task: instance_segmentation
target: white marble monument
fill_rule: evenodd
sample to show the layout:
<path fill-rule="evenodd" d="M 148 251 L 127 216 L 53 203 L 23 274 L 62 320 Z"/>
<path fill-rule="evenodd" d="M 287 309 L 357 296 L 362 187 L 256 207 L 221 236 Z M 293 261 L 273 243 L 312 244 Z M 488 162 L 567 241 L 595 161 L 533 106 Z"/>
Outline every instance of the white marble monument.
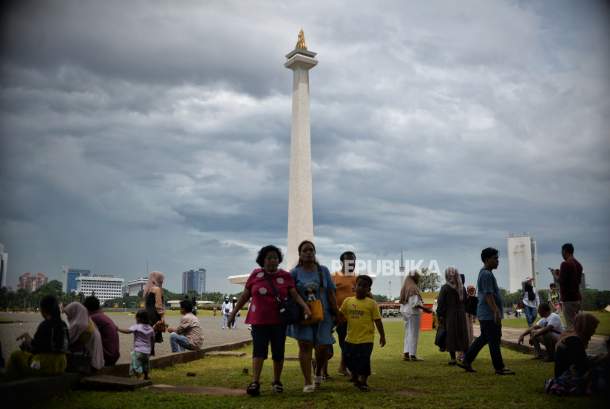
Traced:
<path fill-rule="evenodd" d="M 287 250 L 285 268 L 290 269 L 298 262 L 298 245 L 304 240 L 313 240 L 312 180 L 311 165 L 311 157 L 309 101 L 309 70 L 317 65 L 316 53 L 307 50 L 303 31 L 301 29 L 295 49 L 286 55 L 287 60 L 284 66 L 293 71 L 292 104 L 291 153 L 289 180 L 288 225 Z"/>
<path fill-rule="evenodd" d="M 315 58 L 316 53 L 307 50 L 303 30 L 301 30 L 294 50 L 287 54 L 284 66 L 293 71 L 292 108 L 291 149 L 291 158 L 289 176 L 288 231 L 287 252 L 283 266 L 286 270 L 292 269 L 298 261 L 298 245 L 304 240 L 313 240 L 312 183 L 309 102 L 309 70 L 319 63 Z M 246 282 L 248 275 L 237 275 L 227 277 L 232 284 L 242 284 Z"/>

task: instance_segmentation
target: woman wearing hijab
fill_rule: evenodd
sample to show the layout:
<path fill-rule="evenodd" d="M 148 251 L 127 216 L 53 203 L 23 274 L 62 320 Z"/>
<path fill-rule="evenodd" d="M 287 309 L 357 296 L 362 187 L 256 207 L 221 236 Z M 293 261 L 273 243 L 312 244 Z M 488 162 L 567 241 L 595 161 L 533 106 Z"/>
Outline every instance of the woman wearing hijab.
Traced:
<path fill-rule="evenodd" d="M 49 375 L 56 375 L 64 372 L 67 364 L 66 355 L 68 351 L 68 329 L 61 318 L 59 305 L 57 299 L 53 296 L 49 295 L 42 298 L 40 302 L 40 312 L 44 319 L 39 325 L 32 339 L 28 332 L 21 335 L 16 340 L 23 340 L 19 350 L 12 353 L 7 364 L 7 373 L 9 378 L 26 376 Z"/>
<path fill-rule="evenodd" d="M 408 361 L 422 361 L 416 355 L 419 332 L 421 312 L 424 311 L 431 314 L 432 310 L 424 306 L 418 285 L 420 277 L 418 272 L 414 270 L 405 278 L 400 295 L 400 310 L 405 321 L 405 332 L 403 356 L 403 360 Z"/>
<path fill-rule="evenodd" d="M 162 334 L 165 330 L 164 313 L 164 304 L 163 289 L 164 273 L 157 271 L 150 272 L 147 282 L 143 289 L 143 293 L 145 306 L 145 310 L 147 311 L 151 326 L 152 326 L 155 332 L 155 342 L 159 343 L 163 342 Z M 154 344 L 151 353 L 151 355 L 154 355 Z"/>
<path fill-rule="evenodd" d="M 68 320 L 68 324 L 70 344 L 69 350 L 74 353 L 85 353 L 89 357 L 91 367 L 97 370 L 104 367 L 103 347 L 100 334 L 94 323 L 89 317 L 88 312 L 85 306 L 77 302 L 72 302 L 62 309 Z"/>
<path fill-rule="evenodd" d="M 446 282 L 441 288 L 438 298 L 438 303 L 436 311 L 440 327 L 445 329 L 446 333 L 445 348 L 450 353 L 450 358 L 449 365 L 456 365 L 456 351 L 463 352 L 467 350 L 469 345 L 465 306 L 465 301 L 467 297 L 460 275 L 457 269 L 453 267 L 448 267 L 445 271 L 445 276 Z"/>
<path fill-rule="evenodd" d="M 474 336 L 473 328 L 476 318 L 477 311 L 478 299 L 476 295 L 476 288 L 472 285 L 467 285 L 467 298 L 465 304 L 467 325 L 468 335 L 468 341 L 469 345 L 473 342 Z"/>

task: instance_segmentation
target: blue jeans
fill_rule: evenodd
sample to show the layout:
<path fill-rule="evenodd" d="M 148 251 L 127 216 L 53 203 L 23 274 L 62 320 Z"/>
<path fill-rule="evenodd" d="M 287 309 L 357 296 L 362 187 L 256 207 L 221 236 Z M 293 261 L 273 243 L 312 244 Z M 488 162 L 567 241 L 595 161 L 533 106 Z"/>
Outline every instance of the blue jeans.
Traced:
<path fill-rule="evenodd" d="M 532 326 L 537 316 L 537 312 L 536 308 L 527 306 L 524 306 L 524 312 L 525 314 L 528 327 Z"/>
<path fill-rule="evenodd" d="M 194 349 L 193 347 L 186 337 L 174 332 L 170 334 L 170 343 L 172 352 L 182 352 L 186 350 L 190 350 Z"/>

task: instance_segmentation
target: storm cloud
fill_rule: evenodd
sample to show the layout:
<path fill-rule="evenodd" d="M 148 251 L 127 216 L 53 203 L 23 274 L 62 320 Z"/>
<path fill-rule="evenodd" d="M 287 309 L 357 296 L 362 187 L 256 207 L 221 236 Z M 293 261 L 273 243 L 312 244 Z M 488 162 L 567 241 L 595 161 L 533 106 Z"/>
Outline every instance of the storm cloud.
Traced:
<path fill-rule="evenodd" d="M 573 241 L 591 287 L 608 289 L 610 256 L 610 89 L 609 11 L 605 2 L 383 2 L 253 2 L 60 1 L 54 2 L 13 2 L 3 10 L 0 79 L 0 238 L 9 253 L 9 285 L 24 271 L 44 271 L 58 279 L 63 265 L 116 274 L 130 280 L 144 274 L 145 266 L 167 272 L 169 289 L 180 290 L 181 272 L 199 266 L 208 269 L 208 289 L 235 292 L 240 289 L 227 283 L 226 275 L 250 272 L 259 247 L 269 243 L 285 246 L 290 142 L 291 72 L 282 66 L 302 26 L 310 49 L 318 53 L 319 64 L 310 73 L 315 236 L 320 260 L 328 264 L 347 248 L 355 249 L 360 259 L 398 259 L 403 248 L 408 259 L 437 259 L 441 268 L 455 264 L 472 282 L 478 269 L 481 247 L 496 246 L 504 257 L 508 233 L 530 232 L 538 242 L 538 271 L 560 264 L 560 244 Z M 376 292 L 387 294 L 388 276 L 376 282 Z M 505 257 L 498 273 L 500 285 L 507 286 Z"/>

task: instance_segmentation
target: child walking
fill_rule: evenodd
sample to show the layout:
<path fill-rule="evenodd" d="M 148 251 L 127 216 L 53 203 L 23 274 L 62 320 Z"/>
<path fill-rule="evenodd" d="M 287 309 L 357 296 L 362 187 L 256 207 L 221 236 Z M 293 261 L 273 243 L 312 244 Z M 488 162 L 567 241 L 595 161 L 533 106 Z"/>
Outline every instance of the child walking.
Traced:
<path fill-rule="evenodd" d="M 129 371 L 130 377 L 135 375 L 138 379 L 142 374 L 144 379 L 148 380 L 150 371 L 149 358 L 151 353 L 151 349 L 155 339 L 154 330 L 149 324 L 149 320 L 148 313 L 144 310 L 139 310 L 136 314 L 136 324 L 126 329 L 118 329 L 119 332 L 127 334 L 134 333 L 134 347 L 131 353 L 131 362 Z"/>
<path fill-rule="evenodd" d="M 384 329 L 377 304 L 372 298 L 366 296 L 371 292 L 372 280 L 368 275 L 359 275 L 356 281 L 356 296 L 346 298 L 341 306 L 340 311 L 347 320 L 347 333 L 345 341 L 345 363 L 352 376 L 351 380 L 357 388 L 364 392 L 369 390 L 367 380 L 371 373 L 371 367 L 370 360 L 373 349 L 374 337 L 374 326 L 376 326 L 380 336 L 380 347 L 385 346 L 386 342 Z"/>

